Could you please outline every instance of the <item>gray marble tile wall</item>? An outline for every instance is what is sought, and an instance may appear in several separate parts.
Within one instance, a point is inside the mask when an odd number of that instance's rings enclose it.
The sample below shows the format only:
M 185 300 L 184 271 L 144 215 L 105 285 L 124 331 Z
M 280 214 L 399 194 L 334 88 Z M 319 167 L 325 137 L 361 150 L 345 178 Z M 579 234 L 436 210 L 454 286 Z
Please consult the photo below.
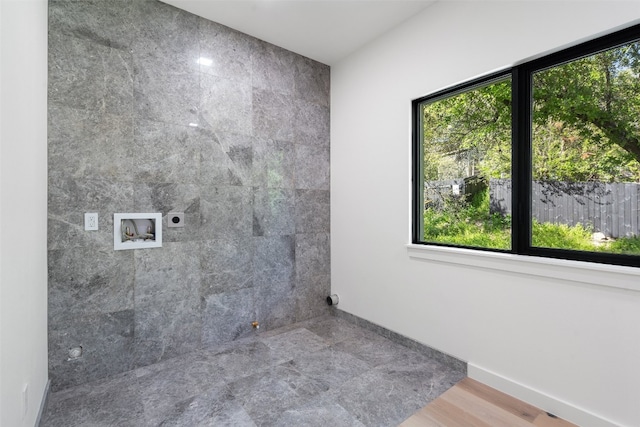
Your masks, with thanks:
M 329 239 L 329 67 L 157 1 L 137 0 L 49 0 L 49 367 L 53 390 L 59 390 L 244 337 L 252 332 L 250 322 L 257 320 L 265 330 L 328 313 L 324 299 L 330 290 Z M 163 248 L 113 251 L 113 216 L 114 212 L 163 212 Z M 171 211 L 185 212 L 185 229 L 166 229 L 166 214 Z M 99 231 L 83 231 L 83 212 L 99 212 Z M 82 345 L 83 357 L 69 361 L 68 349 Z M 198 62 L 200 57 L 212 60 L 210 65 Z

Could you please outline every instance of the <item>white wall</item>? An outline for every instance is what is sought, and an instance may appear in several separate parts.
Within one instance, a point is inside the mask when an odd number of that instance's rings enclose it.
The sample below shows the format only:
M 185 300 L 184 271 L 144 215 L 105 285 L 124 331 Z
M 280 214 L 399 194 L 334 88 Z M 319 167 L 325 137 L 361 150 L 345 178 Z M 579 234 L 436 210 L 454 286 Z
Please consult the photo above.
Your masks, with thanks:
M 0 426 L 31 426 L 35 424 L 47 381 L 47 265 L 46 252 L 47 230 L 47 140 L 47 0 L 1 0 L 0 5 L 0 223 Z M 25 409 L 23 392 L 27 385 Z
M 410 241 L 410 192 L 411 100 L 437 90 L 589 38 L 640 19 L 640 3 L 608 1 L 521 2 L 474 2 L 438 2 L 411 20 L 332 67 L 331 158 L 332 291 L 340 294 L 340 308 L 469 362 L 472 376 L 582 425 L 640 425 L 640 269 L 603 267 L 600 272 L 576 269 L 579 263 L 529 265 L 516 257 L 509 271 L 484 268 L 484 260 L 457 254 L 443 256 L 444 260 L 461 259 L 470 266 L 410 258 L 406 246 Z M 565 274 L 566 278 L 548 278 L 520 271 L 520 267 L 527 270 Z M 627 290 L 587 283 L 592 276 L 604 284 L 616 282 Z M 501 265 L 500 257 L 486 261 Z

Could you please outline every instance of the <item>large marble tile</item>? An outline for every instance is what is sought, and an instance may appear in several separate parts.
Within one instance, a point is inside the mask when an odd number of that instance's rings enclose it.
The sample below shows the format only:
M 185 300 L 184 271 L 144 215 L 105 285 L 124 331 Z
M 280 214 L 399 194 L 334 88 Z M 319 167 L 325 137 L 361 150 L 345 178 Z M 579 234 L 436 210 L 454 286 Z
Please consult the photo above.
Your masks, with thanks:
M 377 336 L 373 333 L 352 324 L 345 320 L 331 316 L 315 318 L 305 323 L 307 329 L 325 340 L 325 342 L 335 347 L 336 343 L 347 341 L 358 347 Z M 393 347 L 398 345 L 392 343 Z
M 252 90 L 249 84 L 243 84 L 238 81 L 202 73 L 200 77 L 200 90 L 201 94 L 200 111 L 200 118 L 205 122 L 198 124 L 218 132 L 238 133 L 247 135 L 251 134 L 253 117 L 252 116 Z
M 130 117 L 123 115 L 104 114 L 94 110 L 77 109 L 50 102 L 48 112 L 48 168 L 50 177 L 58 178 L 89 179 L 109 179 L 115 181 L 128 181 L 133 177 L 134 163 L 133 159 L 134 149 L 134 138 L 133 123 Z
M 372 332 L 391 341 L 395 344 L 398 344 L 397 349 L 401 354 L 396 359 L 402 363 L 409 364 L 407 365 L 424 363 L 430 361 L 438 363 L 442 365 L 443 369 L 451 371 L 455 376 L 466 375 L 467 369 L 466 363 L 452 356 L 432 348 L 393 331 L 384 328 L 376 324 L 343 311 L 337 308 L 332 307 L 331 312 L 332 315 L 359 327 L 367 331 Z
M 295 138 L 294 121 L 296 113 L 296 107 L 293 96 L 265 90 L 254 88 L 253 93 L 253 134 L 259 137 L 283 141 L 294 142 Z
M 295 158 L 294 143 L 283 141 L 275 141 L 267 139 L 255 139 L 253 147 L 253 175 L 255 185 L 265 188 L 294 188 L 294 176 Z
M 49 273 L 48 314 L 50 318 L 71 318 L 133 309 L 134 281 L 134 271 L 133 254 L 128 251 L 113 251 L 112 249 L 87 251 L 85 247 L 49 251 L 48 257 Z
M 222 185 L 249 186 L 253 184 L 253 138 L 246 135 L 220 132 L 209 129 L 198 128 L 201 147 L 200 162 L 201 174 L 200 181 L 207 185 Z
M 163 243 L 170 242 L 190 242 L 199 241 L 203 238 L 200 228 L 200 186 L 196 184 L 166 183 L 136 183 L 134 194 L 134 212 L 162 213 Z M 185 214 L 183 228 L 167 228 L 168 212 L 181 212 Z
M 294 322 L 296 313 L 295 308 L 294 282 L 271 282 L 256 278 L 256 317 L 260 323 L 261 329 L 268 330 L 281 327 Z
M 391 361 L 375 368 L 375 371 L 399 381 L 407 385 L 426 401 L 430 401 L 444 392 L 466 376 L 466 372 L 448 366 L 441 363 L 426 355 L 407 349 L 400 348 L 396 357 Z
M 295 234 L 295 192 L 291 189 L 271 188 L 255 187 L 253 194 L 253 236 L 278 236 L 291 235 Z
M 134 129 L 134 142 L 132 155 L 135 166 L 133 170 L 133 177 L 136 182 L 171 183 L 194 183 L 198 181 L 200 169 L 200 143 L 198 135 L 193 127 L 176 125 L 146 120 L 137 120 Z
M 295 64 L 295 95 L 300 99 L 320 105 L 328 108 L 330 104 L 330 67 L 326 65 L 304 57 L 297 57 Z
M 295 141 L 298 143 L 328 147 L 330 140 L 330 112 L 329 107 L 322 106 L 317 104 L 299 100 L 297 100 L 295 105 L 296 107 L 295 111 L 294 124 Z
M 253 192 L 251 187 L 229 186 L 212 187 L 207 185 L 201 185 L 201 232 L 204 240 L 211 240 L 223 237 L 250 237 L 253 233 L 252 204 Z
M 138 379 L 149 377 L 152 377 L 163 372 L 165 376 L 169 376 L 174 375 L 174 371 L 180 371 L 180 375 L 184 375 L 184 371 L 188 371 L 192 369 L 196 370 L 201 368 L 191 368 L 190 365 L 194 364 L 199 365 L 206 361 L 208 356 L 208 351 L 203 349 L 199 349 L 184 354 L 178 357 L 168 358 L 153 364 L 137 367 L 132 371 Z M 211 374 L 212 375 L 216 375 L 217 370 Z
M 250 336 L 253 332 L 253 328 L 250 323 L 256 319 L 255 304 L 255 294 L 253 288 L 246 288 L 233 291 L 229 291 L 222 293 L 209 295 L 204 298 L 202 312 L 203 319 L 202 334 L 202 344 L 205 346 L 211 346 L 228 342 L 244 337 Z
M 117 182 L 100 179 L 86 179 L 82 180 L 70 179 L 58 179 L 50 176 L 49 183 L 48 206 L 50 219 L 62 221 L 73 222 L 73 226 L 81 226 L 84 231 L 84 212 L 98 212 L 98 222 L 99 230 L 84 233 L 82 237 L 92 243 L 97 243 L 87 235 L 91 234 L 100 235 L 100 231 L 107 232 L 112 236 L 108 241 L 113 245 L 113 212 L 129 212 L 133 207 L 133 185 L 128 182 Z M 64 241 L 64 246 L 59 247 L 63 248 L 73 245 L 71 241 Z M 56 243 L 50 240 L 51 245 Z
M 337 349 L 348 353 L 365 361 L 374 367 L 390 363 L 402 356 L 407 349 L 388 339 L 366 330 L 351 326 L 357 331 L 356 335 L 348 339 L 342 339 L 344 336 L 340 330 L 342 326 L 341 324 L 333 333 L 332 335 L 339 340 L 333 347 Z M 310 327 L 311 330 L 320 335 L 320 332 Z M 349 327 L 344 328 L 349 332 Z
M 260 42 L 249 36 L 217 23 L 204 19 L 199 19 L 199 28 L 200 57 L 212 61 L 201 61 L 200 72 L 228 79 L 236 80 L 242 83 L 251 85 L 252 71 L 252 65 L 251 58 L 252 52 Z
M 199 292 L 200 288 L 200 276 L 199 243 L 170 242 L 164 244 L 162 248 L 135 251 L 135 305 L 136 309 L 135 360 L 136 366 L 143 366 L 169 357 L 173 357 L 197 349 L 200 345 L 201 321 Z
M 113 231 L 108 229 L 103 229 L 96 231 L 88 232 L 84 230 L 84 216 L 82 212 L 72 212 L 66 217 L 62 215 L 49 215 L 48 222 L 48 247 L 53 250 L 61 250 L 61 248 L 93 247 L 97 250 L 106 250 L 113 247 Z M 90 209 L 89 211 L 93 211 L 96 209 Z
M 173 303 L 177 301 L 185 301 L 195 306 L 199 304 L 200 274 L 199 243 L 195 242 L 169 242 L 164 244 L 162 248 L 135 251 L 135 299 L 136 307 L 164 303 Z
M 40 424 L 41 427 L 59 427 L 80 426 L 105 427 L 110 426 L 137 427 L 145 425 L 144 409 L 139 388 L 135 376 L 131 371 L 111 378 L 81 385 L 57 392 L 51 393 L 48 398 L 47 409 Z
M 49 250 L 66 249 L 77 247 L 92 248 L 96 250 L 105 250 L 113 247 L 113 212 L 130 212 L 133 208 L 133 185 L 129 183 L 92 179 L 79 180 L 71 179 L 60 179 L 50 176 L 48 190 L 48 246 Z M 98 221 L 99 231 L 84 231 L 84 212 L 95 212 L 99 214 Z
M 317 351 L 307 351 L 297 356 L 290 362 L 290 366 L 306 376 L 326 385 L 327 389 L 336 389 L 345 382 L 362 374 L 370 370 L 371 366 L 364 361 L 333 347 L 328 347 Z
M 50 103 L 60 104 L 79 109 L 90 109 L 115 114 L 126 114 L 130 112 L 133 105 L 133 77 L 132 56 L 128 51 L 112 48 L 103 44 L 84 39 L 68 36 L 52 31 L 49 35 L 49 69 L 48 98 Z
M 330 190 L 330 155 L 328 146 L 316 146 L 301 144 L 296 144 L 295 175 L 295 187 L 299 189 Z
M 145 366 L 159 361 L 178 356 L 197 350 L 201 345 L 201 338 L 202 320 L 199 306 L 185 299 L 171 301 L 158 301 L 152 304 L 136 305 L 135 314 L 135 336 L 133 354 L 133 362 L 136 367 Z
M 315 233 L 313 234 L 300 234 L 296 235 L 296 251 L 295 249 L 296 264 L 297 286 L 304 287 L 309 287 L 316 277 L 330 275 L 331 271 L 330 262 L 330 236 L 326 233 Z
M 254 237 L 253 240 L 255 247 L 254 270 L 254 283 L 257 287 L 261 282 L 271 283 L 276 282 L 290 283 L 295 277 L 295 236 L 276 236 L 274 237 Z
M 330 195 L 328 191 L 310 190 L 296 190 L 296 233 L 328 233 L 330 230 Z
M 230 388 L 234 397 L 251 417 L 257 426 L 271 426 L 279 417 L 283 412 L 304 402 L 306 400 L 295 392 L 287 382 L 280 378 L 277 369 L 273 371 L 267 371 L 243 378 L 230 384 Z
M 390 339 L 398 344 L 400 342 L 395 339 L 397 334 L 394 335 L 390 330 L 386 329 L 379 325 L 361 318 L 349 313 L 344 312 L 338 307 L 332 307 L 330 311 L 332 315 L 343 320 L 345 320 L 357 326 L 366 330 L 377 334 L 380 336 Z
M 280 357 L 258 338 L 262 332 L 254 330 L 249 336 L 235 341 L 213 347 L 203 350 L 207 355 L 207 362 L 219 368 L 218 377 L 225 383 L 230 383 L 242 378 L 267 371 L 280 364 L 286 361 Z
M 317 427 L 335 426 L 338 427 L 362 427 L 366 426 L 356 419 L 356 418 L 337 403 L 326 399 L 313 399 L 303 405 L 294 407 L 284 411 L 278 419 L 273 423 L 273 427 L 287 427 L 294 426 Z
M 363 424 L 369 427 L 383 427 L 396 426 L 426 404 L 428 400 L 416 393 L 409 385 L 374 370 L 365 372 L 344 382 L 338 389 L 329 392 L 335 402 L 337 402 Z
M 210 388 L 205 392 L 178 402 L 165 410 L 161 415 L 153 417 L 160 425 L 168 427 L 189 427 L 196 426 L 203 427 L 207 426 L 214 427 L 257 427 L 249 415 L 231 393 L 228 385 Z
M 134 331 L 134 310 L 126 310 L 111 313 L 69 318 L 49 318 L 49 375 L 53 391 L 84 383 L 127 371 L 131 369 Z M 80 358 L 69 360 L 69 349 L 79 346 L 83 348 L 83 354 Z
M 134 119 L 139 120 L 151 120 L 183 126 L 188 126 L 192 123 L 197 124 L 198 120 L 198 107 L 200 99 L 200 92 L 199 85 L 200 77 L 199 73 L 179 64 L 167 62 L 153 57 L 144 57 L 134 56 Z
M 125 0 L 111 0 L 107 2 L 103 0 L 51 0 L 49 4 L 49 31 L 87 40 L 97 44 L 122 50 L 128 50 L 134 37 L 132 14 L 136 2 Z
M 315 400 L 321 398 L 323 394 L 329 390 L 329 384 L 321 378 L 315 378 L 304 374 L 301 370 L 296 367 L 294 362 L 289 361 L 289 362 L 281 364 L 270 370 L 272 374 L 285 383 L 301 397 L 306 401 L 311 400 Z
M 199 47 L 198 26 L 200 18 L 188 12 L 158 1 L 135 1 L 132 10 L 133 31 L 134 37 L 131 44 L 133 54 L 136 58 L 163 63 L 158 66 L 164 68 L 171 66 L 185 71 L 198 72 L 199 68 L 197 61 L 199 57 Z
M 292 323 L 286 325 L 275 329 L 265 330 L 261 329 L 259 335 L 259 339 L 263 340 L 269 338 L 296 330 L 301 329 L 306 329 L 309 324 L 317 319 L 308 319 L 308 320 Z M 331 317 L 329 313 L 321 318 L 325 319 Z
M 331 293 L 331 282 L 330 275 L 318 275 L 301 282 L 296 283 L 296 321 L 304 321 L 319 316 L 323 316 L 330 313 L 331 307 L 326 304 L 326 299 Z
M 236 237 L 224 237 L 202 242 L 200 255 L 202 279 L 200 294 L 203 298 L 213 294 L 221 293 L 253 287 L 253 259 L 254 250 L 253 245 L 248 245 L 246 238 Z
M 295 75 L 295 63 L 297 56 L 293 53 L 277 46 L 261 41 L 253 45 L 252 60 L 253 87 L 273 92 L 290 95 L 294 95 Z
M 154 366 L 150 369 L 142 368 L 136 370 L 140 391 L 144 405 L 144 410 L 148 425 L 163 425 L 163 420 L 177 419 L 186 408 L 181 404 L 186 400 L 190 400 L 210 390 L 219 389 L 224 385 L 219 376 L 221 368 L 217 365 L 210 362 L 202 352 L 195 352 L 179 358 L 172 359 Z
M 328 348 L 326 342 L 316 335 L 304 328 L 296 328 L 296 329 L 279 334 L 265 337 L 261 339 L 274 353 L 279 359 L 287 360 L 302 357 L 310 352 L 315 352 Z

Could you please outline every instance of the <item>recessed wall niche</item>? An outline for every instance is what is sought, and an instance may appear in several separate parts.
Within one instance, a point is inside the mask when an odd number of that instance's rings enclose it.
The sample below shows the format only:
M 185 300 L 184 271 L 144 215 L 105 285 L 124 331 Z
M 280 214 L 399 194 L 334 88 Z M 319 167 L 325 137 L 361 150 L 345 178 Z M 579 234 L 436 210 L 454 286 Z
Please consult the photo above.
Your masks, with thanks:
M 162 247 L 162 213 L 114 213 L 114 250 L 154 248 Z

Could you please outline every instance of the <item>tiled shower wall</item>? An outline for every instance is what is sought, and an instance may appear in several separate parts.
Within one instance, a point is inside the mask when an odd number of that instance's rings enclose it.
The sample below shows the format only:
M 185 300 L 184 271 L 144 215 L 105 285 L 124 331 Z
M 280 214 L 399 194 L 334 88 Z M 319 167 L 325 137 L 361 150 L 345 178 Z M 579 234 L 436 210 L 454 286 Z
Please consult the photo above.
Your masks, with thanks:
M 324 299 L 329 292 L 329 67 L 157 1 L 50 0 L 49 25 L 49 369 L 54 391 L 252 334 L 251 321 L 260 321 L 262 331 L 326 313 Z M 163 248 L 113 251 L 113 216 L 114 212 L 163 212 Z M 166 228 L 166 214 L 171 211 L 186 212 L 184 229 Z M 83 231 L 83 212 L 99 212 L 99 231 Z M 68 349 L 82 345 L 83 357 L 69 361 Z M 211 66 L 197 63 L 200 57 L 212 60 Z

